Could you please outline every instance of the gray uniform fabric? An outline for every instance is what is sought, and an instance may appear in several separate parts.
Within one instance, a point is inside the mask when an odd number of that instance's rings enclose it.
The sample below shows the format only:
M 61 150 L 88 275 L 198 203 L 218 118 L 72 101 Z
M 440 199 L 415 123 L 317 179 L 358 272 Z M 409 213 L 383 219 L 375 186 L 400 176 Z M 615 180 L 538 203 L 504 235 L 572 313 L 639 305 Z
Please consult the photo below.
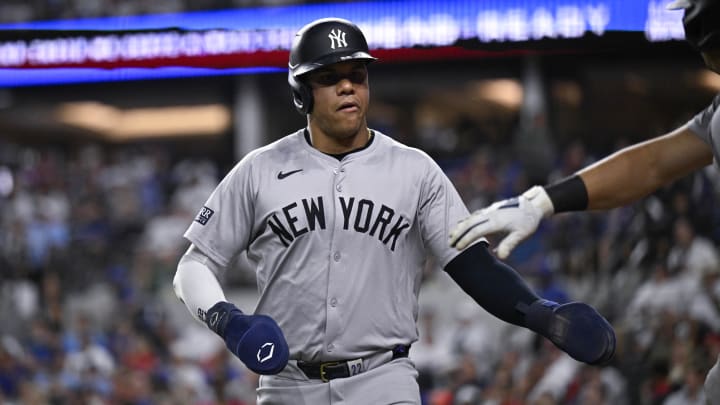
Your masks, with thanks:
M 406 358 L 400 358 L 360 374 L 351 377 L 332 380 L 327 383 L 316 380 L 308 380 L 300 370 L 290 364 L 287 371 L 277 376 L 260 376 L 257 405 L 314 405 L 330 403 L 334 404 L 367 405 L 383 405 L 387 404 L 398 405 L 417 405 L 421 404 L 419 389 L 417 382 L 418 373 L 410 359 Z
M 465 205 L 449 180 L 433 160 L 422 151 L 405 146 L 375 130 L 370 146 L 346 156 L 340 161 L 317 150 L 307 143 L 301 130 L 271 144 L 251 152 L 234 167 L 213 192 L 198 216 L 184 236 L 215 261 L 225 266 L 244 249 L 256 272 L 260 298 L 255 312 L 269 315 L 278 322 L 288 341 L 291 359 L 312 362 L 365 358 L 417 340 L 418 295 L 423 265 L 428 254 L 434 257 L 438 265 L 444 266 L 459 253 L 450 247 L 447 240 L 450 227 L 468 215 Z M 276 378 L 288 378 L 292 366 L 282 374 L 262 378 L 269 385 Z M 417 392 L 411 392 L 407 398 L 417 398 Z
M 713 151 L 714 159 L 716 165 L 720 165 L 720 94 L 718 94 L 707 108 L 695 116 L 689 123 L 689 127 L 693 132 L 710 145 Z M 706 397 L 709 404 L 714 405 L 720 405 L 720 356 L 715 364 L 708 373 L 704 384 Z
M 717 164 L 719 163 L 720 151 L 720 112 L 720 94 L 718 94 L 710 105 L 706 109 L 699 113 L 688 122 L 689 128 L 712 148 L 715 162 Z

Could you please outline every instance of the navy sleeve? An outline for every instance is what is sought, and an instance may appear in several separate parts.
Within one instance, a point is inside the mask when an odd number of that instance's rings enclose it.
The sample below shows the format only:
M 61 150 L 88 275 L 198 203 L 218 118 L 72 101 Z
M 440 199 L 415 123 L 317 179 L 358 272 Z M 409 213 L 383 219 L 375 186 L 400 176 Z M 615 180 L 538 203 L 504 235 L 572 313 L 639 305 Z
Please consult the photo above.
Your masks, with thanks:
M 446 265 L 444 269 L 458 285 L 484 309 L 501 320 L 520 326 L 526 326 L 525 315 L 517 309 L 527 306 L 540 299 L 514 269 L 494 257 L 488 249 L 486 243 L 477 243 L 464 250 Z

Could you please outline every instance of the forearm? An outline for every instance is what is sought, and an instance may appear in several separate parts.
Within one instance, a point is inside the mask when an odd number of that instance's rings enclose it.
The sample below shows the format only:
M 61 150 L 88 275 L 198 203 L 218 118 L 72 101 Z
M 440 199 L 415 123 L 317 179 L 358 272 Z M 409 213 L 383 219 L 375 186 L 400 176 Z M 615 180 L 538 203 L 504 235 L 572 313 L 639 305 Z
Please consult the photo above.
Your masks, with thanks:
M 654 147 L 648 143 L 643 143 L 626 148 L 578 172 L 585 184 L 588 196 L 588 210 L 604 210 L 623 206 L 638 200 L 648 195 L 676 177 L 673 173 L 663 173 L 658 168 L 657 157 L 653 155 Z
M 173 281 L 173 285 L 176 295 L 186 306 L 195 319 L 204 323 L 204 318 L 205 312 L 215 304 L 226 300 L 223 290 L 215 274 L 211 269 L 212 263 L 198 251 L 194 251 L 192 247 L 181 259 L 178 265 L 176 273 Z
M 580 209 L 595 210 L 603 210 L 619 207 L 639 200 L 665 185 L 707 165 L 712 162 L 712 149 L 686 127 L 682 127 L 669 134 L 627 147 L 577 172 L 584 186 L 586 204 Z M 554 205 L 558 206 L 558 197 L 552 194 L 557 185 L 551 185 L 546 188 Z M 555 212 L 579 210 L 578 208 L 564 210 L 555 208 Z
M 513 269 L 502 262 L 494 258 L 483 243 L 477 243 L 456 256 L 444 269 L 461 288 L 483 308 L 496 317 L 506 322 L 521 326 L 526 326 L 524 314 L 518 310 L 518 305 L 529 305 L 538 300 L 539 298 Z
M 611 326 L 596 310 L 584 303 L 576 302 L 561 304 L 539 298 L 516 272 L 509 266 L 493 257 L 482 242 L 469 247 L 459 254 L 445 267 L 446 271 L 462 289 L 487 311 L 502 320 L 516 325 L 525 327 L 549 339 L 558 347 L 577 360 L 590 364 L 605 364 L 612 358 L 615 348 L 615 335 Z
M 205 324 L 223 340 L 227 348 L 251 370 L 259 374 L 277 374 L 285 368 L 289 358 L 289 348 L 281 329 L 273 319 L 265 315 L 246 315 L 233 304 L 227 301 L 216 275 L 224 270 L 195 247 L 191 246 L 179 262 L 173 285 L 177 297 L 184 303 L 195 319 Z

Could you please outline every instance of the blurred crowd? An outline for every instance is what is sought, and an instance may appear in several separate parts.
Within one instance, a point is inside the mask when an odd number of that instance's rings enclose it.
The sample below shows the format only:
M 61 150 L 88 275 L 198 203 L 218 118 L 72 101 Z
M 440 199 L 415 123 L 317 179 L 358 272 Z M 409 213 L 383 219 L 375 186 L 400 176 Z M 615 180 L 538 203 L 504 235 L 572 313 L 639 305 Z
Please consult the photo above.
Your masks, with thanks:
M 2 326 L 0 350 L 0 404 L 243 404 L 254 397 L 255 376 L 248 373 L 223 350 L 222 341 L 208 336 L 203 326 L 191 324 L 184 308 L 173 295 L 171 283 L 178 257 L 187 246 L 181 235 L 218 181 L 217 166 L 207 161 L 185 160 L 173 163 L 161 148 L 43 147 L 25 147 L 5 143 L 1 144 L 0 183 L 0 321 Z
M 257 378 L 225 350 L 222 341 L 193 319 L 173 294 L 171 283 L 177 260 L 187 246 L 181 235 L 231 163 L 173 155 L 168 145 L 21 145 L 0 140 L 0 404 L 186 404 L 190 405 L 253 404 Z M 562 302 L 581 300 L 596 306 L 617 329 L 618 351 L 611 365 L 600 368 L 580 365 L 539 336 L 497 320 L 466 300 L 447 277 L 430 263 L 425 274 L 418 325 L 421 338 L 410 351 L 418 367 L 425 405 L 602 405 L 701 404 L 703 377 L 720 352 L 720 269 L 717 201 L 720 179 L 714 166 L 683 179 L 634 205 L 604 213 L 563 214 L 545 222 L 538 233 L 519 247 L 509 260 L 544 298 Z M 454 156 L 431 150 L 472 209 L 521 192 L 534 182 L 543 182 L 568 175 L 605 154 L 589 150 L 580 141 L 557 146 L 545 164 L 532 166 L 521 160 L 513 143 L 477 145 Z M 227 281 L 229 290 L 252 290 L 253 277 L 239 276 Z

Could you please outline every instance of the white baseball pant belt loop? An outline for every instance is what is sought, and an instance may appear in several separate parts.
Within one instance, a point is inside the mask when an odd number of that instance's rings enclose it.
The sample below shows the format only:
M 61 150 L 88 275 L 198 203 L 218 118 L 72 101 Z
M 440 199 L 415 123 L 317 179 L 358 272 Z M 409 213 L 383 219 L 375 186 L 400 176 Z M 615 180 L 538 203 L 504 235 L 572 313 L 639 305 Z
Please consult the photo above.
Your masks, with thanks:
M 391 350 L 376 353 L 366 357 L 362 358 L 347 360 L 341 360 L 318 363 L 309 363 L 301 360 L 296 363 L 298 368 L 310 379 L 318 379 L 324 382 L 337 378 L 347 378 L 375 368 L 392 360 L 409 356 L 410 345 L 399 345 Z

